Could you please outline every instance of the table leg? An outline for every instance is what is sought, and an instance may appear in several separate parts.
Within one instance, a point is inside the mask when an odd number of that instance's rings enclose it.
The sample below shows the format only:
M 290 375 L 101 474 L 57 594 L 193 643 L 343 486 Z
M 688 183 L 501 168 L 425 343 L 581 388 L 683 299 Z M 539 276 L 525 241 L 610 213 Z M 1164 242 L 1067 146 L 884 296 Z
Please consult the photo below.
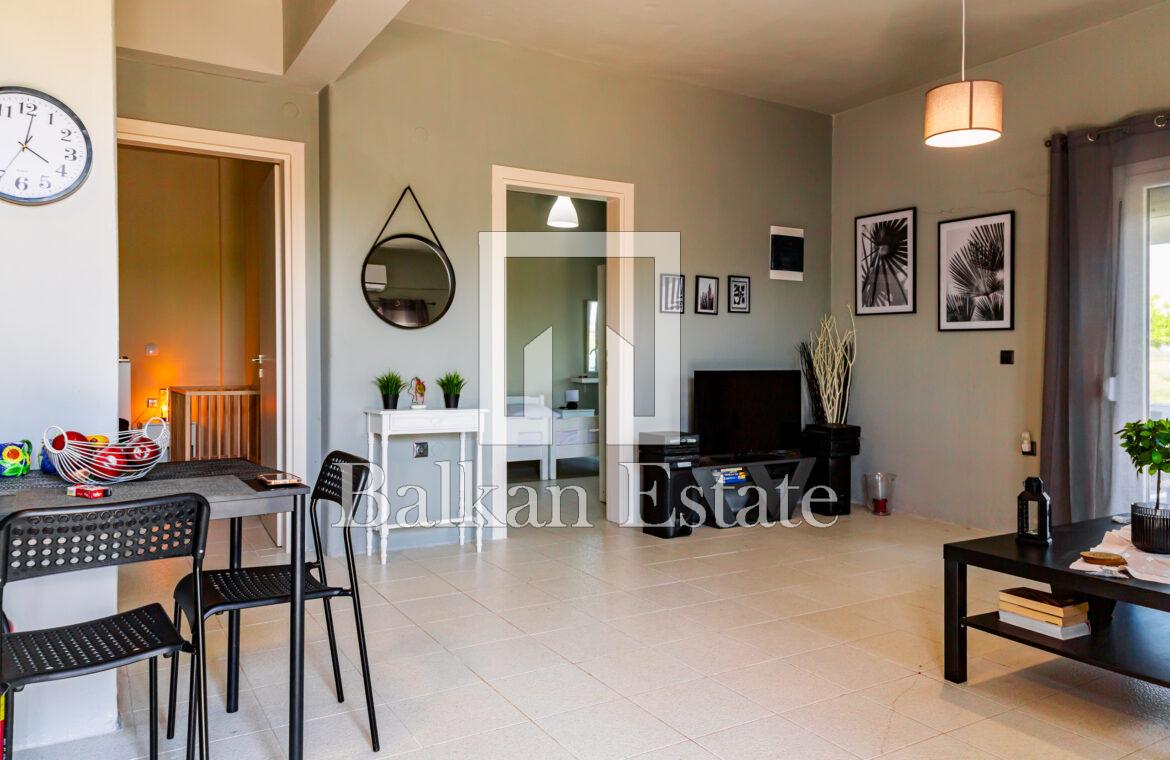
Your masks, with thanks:
M 367 513 L 366 517 L 367 521 L 366 534 L 366 556 L 373 556 L 373 539 L 374 535 L 373 524 L 373 516 Z M 367 432 L 367 461 L 374 462 L 375 445 L 375 434 L 372 432 Z M 370 421 L 367 420 L 367 426 Z
M 483 448 L 481 444 L 481 432 L 477 432 L 475 444 L 475 456 L 473 482 L 473 488 L 471 499 L 475 529 L 476 547 L 477 552 L 482 551 L 483 518 L 479 510 L 475 508 L 476 500 L 478 499 L 483 478 L 482 474 L 483 470 Z
M 297 495 L 294 499 L 294 507 L 291 517 L 291 570 L 290 643 L 289 724 L 289 760 L 303 760 L 303 699 L 304 677 L 304 576 L 305 548 L 304 525 L 305 495 Z
M 389 457 L 389 435 L 383 435 L 381 441 L 381 464 L 384 474 L 384 479 L 382 488 L 383 500 L 379 507 L 378 531 L 380 538 L 380 562 L 384 565 L 387 561 L 389 531 L 387 525 L 390 518 L 390 480 Z
M 967 564 L 952 560 L 945 560 L 945 578 L 944 582 L 945 600 L 945 629 L 944 633 L 945 647 L 945 678 L 955 683 L 964 683 L 967 679 L 967 627 L 965 621 L 967 613 Z
M 227 670 L 227 713 L 234 713 L 238 711 L 239 701 L 239 671 L 240 611 L 229 611 L 228 616 Z M 232 518 L 229 522 L 229 567 L 233 569 L 242 568 L 242 518 Z
M 462 463 L 467 459 L 467 433 L 462 431 L 459 435 L 460 446 L 456 472 L 456 481 L 458 485 L 459 493 L 458 504 L 459 502 L 459 543 L 461 547 L 465 544 L 465 527 L 467 514 L 466 507 L 466 487 L 463 476 Z

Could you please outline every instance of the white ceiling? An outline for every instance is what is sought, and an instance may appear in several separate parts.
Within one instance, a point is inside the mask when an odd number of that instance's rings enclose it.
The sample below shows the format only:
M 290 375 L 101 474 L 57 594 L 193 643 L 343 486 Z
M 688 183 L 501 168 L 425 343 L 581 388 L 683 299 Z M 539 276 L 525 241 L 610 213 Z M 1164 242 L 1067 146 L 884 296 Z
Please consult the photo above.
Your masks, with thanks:
M 652 74 L 828 113 L 839 112 L 958 72 L 960 0 L 573 0 L 411 0 L 398 17 L 404 21 L 486 38 L 573 58 Z M 1165 0 L 968 0 L 969 28 L 968 65 L 990 61 L 1158 3 Z

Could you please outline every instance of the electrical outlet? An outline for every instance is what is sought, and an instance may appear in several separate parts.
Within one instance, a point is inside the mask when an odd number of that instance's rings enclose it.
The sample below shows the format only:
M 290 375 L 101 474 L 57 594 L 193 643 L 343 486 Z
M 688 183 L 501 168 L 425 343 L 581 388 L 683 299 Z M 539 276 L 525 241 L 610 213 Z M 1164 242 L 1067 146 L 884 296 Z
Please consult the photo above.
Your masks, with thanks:
M 1000 365 L 1014 365 L 1014 350 L 1000 350 Z
M 429 456 L 429 442 L 413 442 L 413 458 L 425 458 Z
M 147 398 L 146 403 L 147 408 L 154 408 L 158 406 L 158 402 L 157 398 Z

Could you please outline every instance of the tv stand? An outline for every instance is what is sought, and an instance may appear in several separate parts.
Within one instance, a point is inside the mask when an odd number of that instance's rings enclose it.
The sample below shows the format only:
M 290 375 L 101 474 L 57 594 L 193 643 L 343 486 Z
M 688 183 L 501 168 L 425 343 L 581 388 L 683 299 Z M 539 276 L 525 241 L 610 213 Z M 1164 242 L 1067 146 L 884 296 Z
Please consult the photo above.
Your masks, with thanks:
M 645 532 L 663 539 L 689 535 L 693 526 L 701 523 L 720 528 L 761 522 L 761 515 L 771 522 L 789 518 L 797 511 L 813 466 L 813 459 L 804 457 L 796 450 L 738 455 L 700 455 L 697 437 L 684 434 L 644 434 L 639 450 L 641 477 L 641 514 Z M 703 515 L 697 514 L 691 505 L 702 507 Z M 787 514 L 783 509 L 787 484 Z

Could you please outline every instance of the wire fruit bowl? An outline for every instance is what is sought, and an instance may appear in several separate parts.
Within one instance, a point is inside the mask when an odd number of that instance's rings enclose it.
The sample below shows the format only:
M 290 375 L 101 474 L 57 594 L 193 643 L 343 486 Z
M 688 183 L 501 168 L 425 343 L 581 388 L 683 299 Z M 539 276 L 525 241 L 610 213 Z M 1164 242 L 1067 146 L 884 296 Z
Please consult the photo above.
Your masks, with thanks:
M 147 427 L 114 433 L 108 436 L 93 436 L 83 441 L 75 434 L 71 435 L 58 426 L 50 426 L 43 434 L 44 448 L 56 471 L 63 479 L 76 484 L 108 484 L 125 482 L 142 478 L 160 461 L 169 444 L 169 427 L 165 424 L 158 426 L 159 432 L 153 437 L 147 432 L 151 423 L 164 421 L 156 417 L 147 422 Z

